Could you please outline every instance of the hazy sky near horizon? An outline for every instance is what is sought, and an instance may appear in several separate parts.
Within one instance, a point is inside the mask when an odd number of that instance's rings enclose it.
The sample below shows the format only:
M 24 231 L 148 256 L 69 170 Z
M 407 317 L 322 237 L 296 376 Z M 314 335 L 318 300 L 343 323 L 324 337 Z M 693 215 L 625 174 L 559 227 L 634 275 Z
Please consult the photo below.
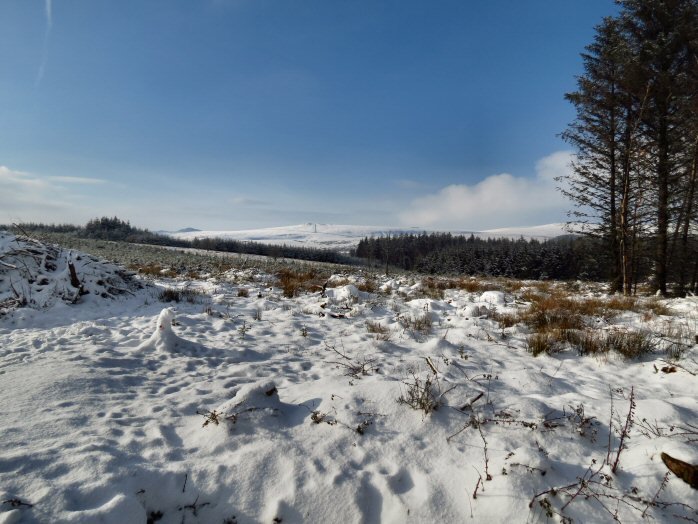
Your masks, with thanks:
M 575 88 L 575 75 L 581 73 L 580 51 L 593 39 L 594 26 L 617 9 L 612 0 L 381 1 L 377 0 L 5 0 L 0 5 L 0 221 L 84 222 L 94 216 L 115 215 L 150 229 L 175 229 L 186 226 L 210 229 L 239 229 L 312 222 L 473 230 L 564 221 L 568 205 L 556 191 L 553 178 L 567 169 L 569 149 L 558 137 L 575 114 L 562 95 Z

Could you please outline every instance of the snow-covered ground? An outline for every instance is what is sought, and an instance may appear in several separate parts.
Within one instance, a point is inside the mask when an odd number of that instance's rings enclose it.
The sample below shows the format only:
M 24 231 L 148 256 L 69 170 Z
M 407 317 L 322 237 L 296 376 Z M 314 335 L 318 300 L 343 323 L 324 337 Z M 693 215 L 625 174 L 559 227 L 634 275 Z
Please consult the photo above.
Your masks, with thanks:
M 338 225 L 306 223 L 297 225 L 249 230 L 225 231 L 189 231 L 168 233 L 173 237 L 186 240 L 214 237 L 235 240 L 319 248 L 334 249 L 340 251 L 348 251 L 354 248 L 362 238 L 395 235 L 406 233 L 421 233 L 430 231 L 419 228 L 395 228 L 376 226 Z M 454 234 L 468 235 L 472 234 L 482 238 L 532 238 L 543 240 L 565 234 L 564 224 L 550 224 L 539 226 L 505 228 L 482 231 L 450 231 Z
M 507 313 L 525 308 L 524 291 L 448 289 L 442 298 L 427 298 L 419 277 L 379 278 L 375 292 L 366 292 L 364 274 L 340 275 L 329 280 L 325 290 L 286 299 L 272 277 L 254 269 L 234 270 L 215 280 L 142 282 L 84 254 L 52 250 L 53 264 L 45 265 L 47 248 L 0 234 L 0 301 L 6 305 L 0 320 L 0 522 L 216 523 L 275 522 L 546 522 L 564 517 L 579 522 L 638 522 L 644 518 L 664 522 L 698 522 L 696 491 L 665 469 L 660 452 L 698 464 L 697 346 L 689 347 L 672 371 L 662 351 L 630 363 L 611 353 L 601 358 L 579 357 L 572 351 L 534 358 L 526 349 L 526 327 L 501 327 L 491 312 Z M 690 298 L 664 301 L 673 316 L 624 312 L 614 322 L 591 318 L 600 331 L 617 325 L 661 331 L 664 324 L 697 332 L 698 302 Z M 22 306 L 20 285 L 29 286 L 27 274 L 36 282 L 45 278 L 43 301 Z M 164 286 L 185 290 L 189 301 L 167 304 L 158 299 Z M 619 455 L 617 472 L 611 473 L 632 398 L 634 423 Z M 67 264 L 71 260 L 88 293 L 75 297 Z M 100 290 L 110 274 L 113 288 L 129 290 L 120 294 Z

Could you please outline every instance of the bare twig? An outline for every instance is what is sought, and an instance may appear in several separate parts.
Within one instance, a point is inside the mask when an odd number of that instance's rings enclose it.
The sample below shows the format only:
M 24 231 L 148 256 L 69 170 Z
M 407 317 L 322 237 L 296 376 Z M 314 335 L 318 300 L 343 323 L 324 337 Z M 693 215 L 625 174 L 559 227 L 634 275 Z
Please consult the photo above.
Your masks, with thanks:
M 655 505 L 655 501 L 656 501 L 659 495 L 663 490 L 667 484 L 669 480 L 669 471 L 664 476 L 657 491 L 652 499 L 648 502 L 646 507 L 641 516 L 644 519 L 649 508 Z
M 436 368 L 430 358 L 430 357 L 426 356 L 425 359 L 426 362 L 435 376 L 436 374 L 437 376 L 438 372 Z
M 474 468 L 478 474 L 478 480 L 472 496 L 473 499 L 477 499 L 477 493 L 479 489 L 480 486 L 482 485 L 484 492 L 484 485 L 482 477 L 480 473 Z
M 634 413 L 636 405 L 634 397 L 634 385 L 631 389 L 629 401 L 629 408 L 625 423 L 620 434 L 620 439 L 615 459 L 612 466 L 611 471 L 616 474 L 621 453 L 624 448 L 625 450 L 625 442 L 629 437 L 629 433 L 634 421 Z

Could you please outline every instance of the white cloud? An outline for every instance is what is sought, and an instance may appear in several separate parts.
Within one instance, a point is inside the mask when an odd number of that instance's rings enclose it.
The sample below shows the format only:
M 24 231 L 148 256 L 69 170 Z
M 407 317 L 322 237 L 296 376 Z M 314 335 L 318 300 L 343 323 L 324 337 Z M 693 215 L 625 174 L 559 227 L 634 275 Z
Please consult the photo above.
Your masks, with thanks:
M 536 166 L 537 179 L 553 183 L 555 178 L 569 173 L 571 169 L 571 162 L 574 156 L 570 151 L 558 151 L 537 161 Z
M 472 229 L 485 229 L 498 227 L 526 225 L 563 221 L 565 211 L 569 206 L 567 201 L 556 188 L 557 184 L 553 178 L 566 174 L 569 170 L 572 153 L 565 151 L 560 151 L 540 159 L 536 164 L 536 178 L 517 177 L 506 173 L 489 176 L 475 185 L 456 184 L 445 187 L 436 193 L 423 196 L 413 200 L 409 209 L 398 216 L 404 225 L 467 230 Z
M 74 220 L 83 221 L 86 211 L 81 204 L 84 200 L 84 196 L 74 191 L 75 184 L 92 185 L 107 183 L 102 179 L 66 176 L 42 176 L 22 171 L 16 170 L 0 165 L 0 223 L 19 221 L 63 222 Z

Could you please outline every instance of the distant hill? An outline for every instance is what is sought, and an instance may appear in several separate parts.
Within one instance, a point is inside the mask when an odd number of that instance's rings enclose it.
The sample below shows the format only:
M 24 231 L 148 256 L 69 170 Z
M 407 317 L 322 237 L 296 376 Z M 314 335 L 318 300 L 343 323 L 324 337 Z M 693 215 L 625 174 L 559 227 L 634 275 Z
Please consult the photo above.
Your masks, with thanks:
M 438 231 L 415 227 L 407 228 L 380 226 L 341 225 L 305 223 L 296 225 L 244 230 L 199 230 L 192 228 L 187 228 L 174 232 L 161 232 L 178 239 L 189 240 L 196 238 L 220 238 L 232 240 L 260 242 L 270 244 L 329 249 L 346 252 L 355 248 L 360 240 L 365 237 L 381 237 L 391 235 L 428 233 Z M 454 230 L 449 232 L 456 235 L 474 235 L 480 238 L 520 238 L 544 240 L 567 234 L 564 228 L 565 224 L 558 223 L 526 227 L 501 228 L 482 231 Z
M 191 227 L 186 227 L 181 229 L 174 231 L 159 230 L 154 232 L 156 234 L 174 236 L 181 233 L 192 233 L 201 231 L 201 230 Z

